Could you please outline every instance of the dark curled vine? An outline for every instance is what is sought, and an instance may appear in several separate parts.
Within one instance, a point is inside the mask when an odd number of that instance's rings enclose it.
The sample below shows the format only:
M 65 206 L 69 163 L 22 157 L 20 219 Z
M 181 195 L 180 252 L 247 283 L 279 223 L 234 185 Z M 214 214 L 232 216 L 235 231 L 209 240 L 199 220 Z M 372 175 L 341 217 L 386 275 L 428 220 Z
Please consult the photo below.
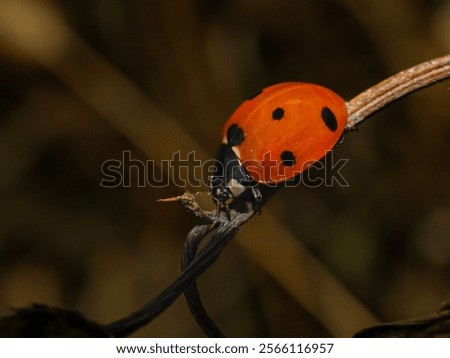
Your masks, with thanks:
M 163 201 L 174 201 L 179 202 L 190 211 L 201 218 L 201 222 L 192 229 L 187 236 L 182 264 L 182 271 L 179 277 L 159 295 L 149 303 L 127 317 L 107 325 L 107 329 L 112 332 L 115 337 L 125 337 L 144 326 L 173 303 L 182 293 L 186 292 L 188 304 L 198 323 L 208 336 L 223 336 L 221 331 L 207 314 L 200 299 L 195 280 L 209 267 L 217 260 L 221 252 L 238 231 L 255 213 L 251 203 L 247 202 L 244 208 L 239 208 L 243 211 L 231 210 L 231 220 L 227 219 L 224 213 L 210 212 L 203 211 L 196 202 L 193 195 L 187 192 L 181 196 L 171 199 L 167 199 Z M 196 252 L 202 240 L 210 233 L 212 234 L 200 251 Z

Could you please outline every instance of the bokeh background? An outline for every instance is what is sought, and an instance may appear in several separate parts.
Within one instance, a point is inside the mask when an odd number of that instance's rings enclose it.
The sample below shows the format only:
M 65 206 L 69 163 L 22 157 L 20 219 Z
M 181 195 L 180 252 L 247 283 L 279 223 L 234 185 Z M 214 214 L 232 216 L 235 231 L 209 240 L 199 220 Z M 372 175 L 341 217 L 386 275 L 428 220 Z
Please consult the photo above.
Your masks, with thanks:
M 441 0 L 293 0 L 199 1 L 52 0 L 0 0 L 0 315 L 11 313 L 10 308 L 40 302 L 78 310 L 90 318 L 105 323 L 119 319 L 155 296 L 177 277 L 185 235 L 198 221 L 176 204 L 158 203 L 156 199 L 180 195 L 184 189 L 172 183 L 165 188 L 138 187 L 134 168 L 130 187 L 101 188 L 101 164 L 110 159 L 121 160 L 123 151 L 131 151 L 132 158 L 160 162 L 179 150 L 185 154 L 193 150 L 201 161 L 213 158 L 223 123 L 241 101 L 266 86 L 283 81 L 314 82 L 332 88 L 347 100 L 379 81 L 403 69 L 450 52 L 450 1 Z M 368 119 L 335 150 L 333 157 L 350 159 L 342 171 L 349 187 L 291 188 L 280 191 L 226 248 L 219 261 L 200 278 L 199 284 L 207 309 L 229 337 L 346 337 L 374 323 L 414 317 L 437 311 L 443 301 L 450 300 L 450 93 L 448 80 L 409 96 Z M 150 337 L 202 337 L 182 298 L 135 336 Z M 171 177 L 159 165 L 149 175 Z M 204 205 L 210 205 L 208 195 L 202 195 Z M 207 187 L 187 189 L 206 192 Z

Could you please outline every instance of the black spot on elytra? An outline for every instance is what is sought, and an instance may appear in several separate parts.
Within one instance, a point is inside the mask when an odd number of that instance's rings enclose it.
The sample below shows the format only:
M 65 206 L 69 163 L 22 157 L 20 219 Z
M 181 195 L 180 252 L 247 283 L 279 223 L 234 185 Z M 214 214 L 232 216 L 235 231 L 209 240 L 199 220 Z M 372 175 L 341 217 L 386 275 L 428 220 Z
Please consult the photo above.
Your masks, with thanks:
M 243 142 L 244 138 L 244 133 L 242 129 L 236 124 L 233 124 L 228 128 L 227 133 L 227 139 L 228 145 L 232 147 L 235 146 L 239 145 Z
M 327 127 L 333 132 L 337 130 L 338 125 L 337 120 L 334 114 L 328 107 L 324 107 L 321 112 L 321 115 L 322 119 Z
M 280 156 L 282 163 L 285 166 L 291 167 L 295 165 L 296 161 L 296 159 L 294 155 L 291 151 L 283 151 Z
M 284 112 L 285 112 L 283 108 L 277 107 L 272 113 L 272 119 L 275 120 L 281 120 L 284 116 Z

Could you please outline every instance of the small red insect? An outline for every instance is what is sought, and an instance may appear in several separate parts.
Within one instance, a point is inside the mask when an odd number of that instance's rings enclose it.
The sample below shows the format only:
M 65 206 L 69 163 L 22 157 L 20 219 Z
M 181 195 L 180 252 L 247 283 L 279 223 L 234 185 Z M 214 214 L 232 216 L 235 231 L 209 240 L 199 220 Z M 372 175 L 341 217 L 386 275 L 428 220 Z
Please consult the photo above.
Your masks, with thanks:
M 320 159 L 337 144 L 346 127 L 347 111 L 345 101 L 333 91 L 318 85 L 298 82 L 288 82 L 274 85 L 266 88 L 259 94 L 243 103 L 231 116 L 225 124 L 222 132 L 223 142 L 218 149 L 214 173 L 210 180 L 211 194 L 220 208 L 225 207 L 246 191 L 251 190 L 257 205 L 262 199 L 260 188 L 292 179 Z

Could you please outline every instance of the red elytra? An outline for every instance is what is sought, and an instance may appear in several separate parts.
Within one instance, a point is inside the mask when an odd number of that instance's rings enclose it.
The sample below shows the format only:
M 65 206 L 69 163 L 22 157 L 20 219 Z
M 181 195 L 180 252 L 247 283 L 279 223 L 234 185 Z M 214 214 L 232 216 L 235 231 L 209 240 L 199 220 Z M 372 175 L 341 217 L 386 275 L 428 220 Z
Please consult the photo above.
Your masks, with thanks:
M 347 108 L 344 100 L 334 92 L 324 87 L 313 84 L 298 82 L 286 82 L 267 87 L 258 95 L 246 101 L 240 106 L 236 110 L 227 121 L 222 131 L 223 143 L 227 144 L 227 132 L 231 125 L 235 124 L 242 130 L 244 138 L 241 144 L 231 147 L 248 173 L 258 183 L 267 184 L 281 182 L 292 178 L 320 159 L 335 146 L 345 129 L 347 117 Z

